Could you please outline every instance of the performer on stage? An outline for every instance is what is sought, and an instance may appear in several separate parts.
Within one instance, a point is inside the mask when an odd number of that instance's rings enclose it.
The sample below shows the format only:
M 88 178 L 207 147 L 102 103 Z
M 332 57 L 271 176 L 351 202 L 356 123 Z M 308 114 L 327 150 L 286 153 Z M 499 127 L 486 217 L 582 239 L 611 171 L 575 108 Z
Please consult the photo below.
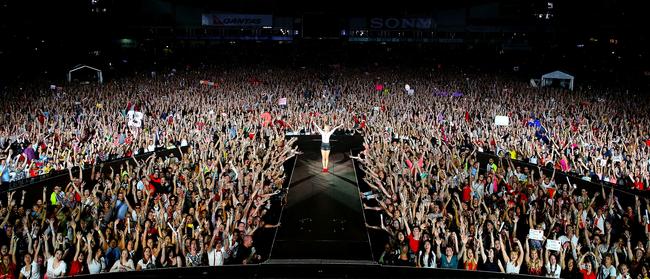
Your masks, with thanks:
M 329 125 L 325 125 L 323 130 L 318 125 L 314 123 L 315 127 L 317 128 L 318 132 L 322 137 L 321 149 L 322 159 L 322 165 L 323 169 L 322 172 L 328 172 L 329 154 L 331 149 L 330 140 L 330 136 L 340 127 L 344 124 L 337 126 L 330 130 Z

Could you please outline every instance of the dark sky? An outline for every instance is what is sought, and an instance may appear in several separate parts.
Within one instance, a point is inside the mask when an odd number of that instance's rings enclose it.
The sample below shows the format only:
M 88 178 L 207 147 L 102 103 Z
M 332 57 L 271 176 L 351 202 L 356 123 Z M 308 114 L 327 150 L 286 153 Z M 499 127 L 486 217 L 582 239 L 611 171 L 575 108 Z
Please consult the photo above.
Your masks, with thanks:
M 366 15 L 383 16 L 427 15 L 436 10 L 476 7 L 495 2 L 499 7 L 499 17 L 506 19 L 517 19 L 512 23 L 527 24 L 520 19 L 530 20 L 530 14 L 536 9 L 545 6 L 547 1 L 554 2 L 557 21 L 565 28 L 575 27 L 597 29 L 603 26 L 614 25 L 626 28 L 650 26 L 650 19 L 645 14 L 640 1 L 604 0 L 505 0 L 499 1 L 477 0 L 445 1 L 407 1 L 403 0 L 383 1 L 367 1 L 336 0 L 318 1 L 257 0 L 234 0 L 230 1 L 212 0 L 99 0 L 99 7 L 106 7 L 110 13 L 105 16 L 97 16 L 89 12 L 91 0 L 39 1 L 11 0 L 0 0 L 0 32 L 14 32 L 26 30 L 62 34 L 76 31 L 91 31 L 104 25 L 118 29 L 122 26 L 137 25 L 173 25 L 178 13 L 185 11 L 202 12 L 219 11 L 241 13 L 270 13 L 276 16 L 291 16 L 305 14 L 312 14 L 335 17 L 360 16 Z
M 650 17 L 645 14 L 647 10 L 640 1 L 606 0 L 503 0 L 499 1 L 479 0 L 442 1 L 428 0 L 411 1 L 405 0 L 380 1 L 330 0 L 323 1 L 307 0 L 298 1 L 276 0 L 98 0 L 97 8 L 109 11 L 101 14 L 91 12 L 91 0 L 0 0 L 0 68 L 12 69 L 9 65 L 30 64 L 37 65 L 48 59 L 50 65 L 78 59 L 66 57 L 63 52 L 76 55 L 87 53 L 91 50 L 110 45 L 112 40 L 128 37 L 135 27 L 150 26 L 163 26 L 184 27 L 178 22 L 200 22 L 200 13 L 219 12 L 271 14 L 275 17 L 305 16 L 305 23 L 326 26 L 337 24 L 344 25 L 347 18 L 361 16 L 430 16 L 441 10 L 459 10 L 465 13 L 468 25 L 488 25 L 535 26 L 540 23 L 550 26 L 558 39 L 572 47 L 581 38 L 598 37 L 603 38 L 618 37 L 624 45 L 645 51 L 650 50 L 646 29 L 650 24 Z M 549 1 L 554 3 L 554 19 L 549 22 L 537 22 L 531 14 L 545 8 Z M 334 33 L 339 32 L 336 26 Z

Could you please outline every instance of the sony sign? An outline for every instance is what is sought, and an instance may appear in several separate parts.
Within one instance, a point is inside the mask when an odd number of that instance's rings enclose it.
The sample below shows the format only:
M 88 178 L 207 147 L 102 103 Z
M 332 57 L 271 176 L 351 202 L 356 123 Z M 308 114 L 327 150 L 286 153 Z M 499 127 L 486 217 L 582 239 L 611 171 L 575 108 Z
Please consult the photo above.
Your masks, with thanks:
M 370 18 L 370 28 L 373 29 L 432 29 L 432 18 Z

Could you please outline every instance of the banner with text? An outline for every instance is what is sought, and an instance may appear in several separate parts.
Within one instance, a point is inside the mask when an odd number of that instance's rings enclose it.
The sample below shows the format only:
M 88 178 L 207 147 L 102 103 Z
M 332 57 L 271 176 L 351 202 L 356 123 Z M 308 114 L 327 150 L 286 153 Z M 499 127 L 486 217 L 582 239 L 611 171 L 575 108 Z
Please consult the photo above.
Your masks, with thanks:
M 369 29 L 399 29 L 403 30 L 426 29 L 432 29 L 434 26 L 434 21 L 430 18 L 403 18 L 389 17 L 385 18 L 378 17 L 374 18 L 369 18 Z
M 273 22 L 272 15 L 254 14 L 225 14 L 212 13 L 208 14 L 202 14 L 202 25 L 207 26 L 219 26 L 242 27 L 257 27 L 272 26 Z

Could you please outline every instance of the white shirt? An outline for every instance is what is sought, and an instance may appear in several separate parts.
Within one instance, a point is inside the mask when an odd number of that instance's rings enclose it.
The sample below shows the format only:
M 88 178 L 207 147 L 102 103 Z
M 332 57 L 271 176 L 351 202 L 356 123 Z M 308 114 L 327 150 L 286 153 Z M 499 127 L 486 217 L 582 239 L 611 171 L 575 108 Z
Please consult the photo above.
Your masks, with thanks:
M 321 135 L 322 141 L 322 143 L 329 143 L 330 137 L 333 133 L 334 133 L 335 129 L 329 130 L 331 131 L 326 132 L 317 127 L 318 131 Z
M 153 264 L 154 266 L 151 268 L 155 268 L 155 255 L 154 257 L 152 254 L 148 262 L 144 262 L 144 258 L 140 259 L 137 264 L 143 270 L 149 269 L 147 266 L 151 264 Z
M 551 267 L 551 266 L 548 262 L 546 265 L 547 274 L 546 277 L 553 278 L 560 278 L 561 272 L 562 269 L 560 265 L 556 263 L 555 266 L 556 267 Z
M 23 278 L 28 279 L 40 279 L 40 270 L 38 265 L 36 262 L 32 262 L 30 271 L 26 271 L 26 267 L 22 267 L 20 271 L 20 272 L 23 276 Z
M 542 181 L 541 184 L 545 189 L 554 188 L 555 184 L 555 182 L 551 181 L 550 180 L 548 184 L 547 185 L 545 181 Z
M 604 232 L 604 225 L 605 221 L 603 216 L 601 215 L 602 216 L 597 216 L 594 221 L 596 227 L 602 232 Z
M 422 267 L 427 268 L 436 268 L 437 266 L 436 256 L 435 253 L 432 253 L 431 257 L 432 257 L 431 261 L 431 265 L 429 265 L 429 260 L 430 262 L 429 255 L 428 253 L 422 257 L 422 261 L 421 263 Z
M 208 258 L 208 262 L 209 266 L 220 266 L 224 265 L 224 261 L 227 256 L 226 252 L 225 247 L 222 247 L 222 248 L 218 250 L 214 248 L 207 252 Z
M 478 182 L 473 183 L 472 186 L 472 191 L 478 195 L 479 197 L 483 197 L 484 193 L 484 191 L 485 185 L 482 184 L 477 181 Z
M 64 276 L 67 267 L 65 262 L 62 260 L 59 261 L 59 265 L 56 269 L 53 267 L 54 261 L 54 257 L 50 257 L 47 261 L 47 269 L 46 273 L 49 279 L 50 278 L 59 278 Z
M 598 278 L 604 278 L 608 279 L 613 276 L 614 277 L 616 277 L 616 268 L 612 265 L 608 267 L 607 267 L 603 265 L 603 266 L 600 267 L 600 273 Z
M 616 277 L 616 269 L 612 264 L 609 268 L 603 265 L 602 267 L 601 265 L 601 269 L 598 275 L 600 276 L 598 278 L 608 279 L 611 277 Z
M 118 259 L 110 270 L 110 272 L 123 272 L 136 270 L 135 269 L 133 265 L 133 262 L 130 258 L 125 265 L 122 264 L 120 259 Z
M 98 262 L 93 259 L 92 259 L 88 265 L 89 273 L 92 274 L 98 274 L 104 270 L 105 270 L 105 264 L 104 259 L 102 256 L 99 261 L 100 262 Z
M 515 264 L 511 262 L 507 262 L 506 267 L 506 273 L 511 274 L 519 274 L 521 265 L 517 266 L 513 265 Z

